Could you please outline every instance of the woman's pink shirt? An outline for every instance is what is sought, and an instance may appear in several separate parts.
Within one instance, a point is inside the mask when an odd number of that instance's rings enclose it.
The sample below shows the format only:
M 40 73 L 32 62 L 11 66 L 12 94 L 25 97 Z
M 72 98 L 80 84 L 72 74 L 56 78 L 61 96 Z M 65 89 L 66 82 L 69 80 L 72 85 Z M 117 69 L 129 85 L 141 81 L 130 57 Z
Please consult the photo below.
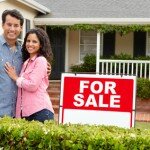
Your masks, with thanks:
M 21 108 L 22 110 L 22 116 L 29 116 L 43 109 L 47 109 L 54 113 L 54 112 L 50 98 L 48 92 L 47 94 L 47 89 L 49 85 L 49 82 L 47 72 L 47 60 L 42 56 L 38 57 L 36 56 L 31 59 L 29 59 L 24 63 L 19 77 L 16 82 L 16 83 L 18 87 L 18 94 L 16 108 L 16 118 L 20 118 L 21 116 Z M 22 87 L 22 91 L 21 93 L 21 89 Z

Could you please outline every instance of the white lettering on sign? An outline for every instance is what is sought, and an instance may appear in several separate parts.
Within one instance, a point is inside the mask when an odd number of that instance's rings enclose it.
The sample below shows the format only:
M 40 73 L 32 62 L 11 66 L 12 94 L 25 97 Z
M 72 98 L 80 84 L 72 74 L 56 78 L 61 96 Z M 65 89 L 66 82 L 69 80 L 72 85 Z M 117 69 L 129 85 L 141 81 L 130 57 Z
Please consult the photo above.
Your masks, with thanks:
M 91 83 L 90 89 L 92 92 L 93 93 L 98 94 L 96 93 L 101 93 L 103 90 L 103 84 L 102 83 L 98 81 L 95 81 Z M 99 89 L 96 89 L 96 85 L 98 88 Z
M 80 93 L 84 93 L 84 89 L 90 87 L 88 86 L 89 82 L 90 81 L 80 81 Z
M 120 108 L 120 95 L 111 95 L 110 100 L 110 107 L 115 108 Z M 118 103 L 118 104 L 117 105 L 117 103 Z
M 103 83 L 99 81 L 93 81 L 90 85 L 90 83 L 91 82 L 83 80 L 85 81 L 80 81 L 80 87 L 79 91 L 80 93 L 74 95 L 74 99 L 75 101 L 73 102 L 74 106 L 79 107 L 90 107 L 88 106 L 98 107 L 109 108 L 107 107 L 116 108 L 120 108 L 120 95 L 115 95 L 116 93 L 116 89 L 115 91 L 116 86 L 116 82 L 106 81 Z M 90 92 L 92 93 L 88 95 L 87 99 L 85 99 L 84 94 L 85 89 L 89 89 L 89 93 Z M 105 103 L 104 100 L 104 96 L 105 95 L 108 94 L 109 94 L 109 102 Z M 94 94 L 99 94 L 98 97 L 99 97 L 97 101 Z M 104 95 L 102 95 L 101 92 L 104 92 Z
M 84 99 L 83 101 L 84 95 L 80 94 L 76 94 L 74 97 L 74 98 L 76 101 L 77 102 L 73 102 L 76 107 L 80 107 L 84 105 Z
M 109 90 L 111 93 L 112 94 L 116 94 L 115 87 L 116 87 L 116 83 L 114 82 L 105 82 L 105 94 L 109 94 Z
M 81 106 L 87 107 L 91 106 L 95 107 L 108 108 L 110 106 L 112 108 L 120 108 L 120 99 L 117 98 L 120 98 L 120 95 L 110 95 L 110 102 L 109 104 L 104 102 L 104 100 L 103 95 L 99 95 L 99 99 L 98 102 L 97 102 L 94 94 L 90 94 L 87 99 L 87 100 L 84 99 L 84 95 L 82 94 L 76 94 L 74 97 L 75 102 L 73 102 L 74 106 L 79 107 L 83 107 Z
M 104 93 L 107 94 L 109 94 L 109 92 L 112 94 L 116 94 L 115 87 L 116 87 L 116 83 L 114 82 L 106 81 L 104 84 L 104 86 L 102 82 L 98 81 L 94 81 L 90 84 L 92 85 L 90 85 L 89 84 L 89 81 L 80 81 L 80 88 L 79 92 L 82 93 L 84 93 L 84 89 L 87 88 L 89 88 L 89 85 L 90 86 L 90 89 L 92 92 L 93 93 L 98 94 L 96 93 L 101 93 L 104 89 Z M 98 87 L 97 89 L 95 88 Z
M 99 95 L 99 107 L 107 108 L 108 106 L 108 104 L 105 104 L 103 100 L 103 95 Z
M 92 93 L 91 96 L 90 94 L 85 104 L 85 107 L 89 107 L 91 104 L 93 107 L 97 107 L 97 103 L 96 102 L 95 97 Z

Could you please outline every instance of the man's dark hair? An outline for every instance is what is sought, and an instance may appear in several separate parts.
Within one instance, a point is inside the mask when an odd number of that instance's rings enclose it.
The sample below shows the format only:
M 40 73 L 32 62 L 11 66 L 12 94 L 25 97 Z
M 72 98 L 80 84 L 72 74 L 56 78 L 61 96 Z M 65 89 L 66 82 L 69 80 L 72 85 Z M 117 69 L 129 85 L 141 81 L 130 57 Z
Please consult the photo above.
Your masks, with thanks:
M 16 18 L 16 19 L 20 20 L 20 25 L 22 26 L 24 22 L 24 19 L 22 15 L 18 10 L 14 9 L 10 10 L 5 10 L 2 14 L 2 23 L 4 24 L 6 20 L 6 16 L 9 15 Z

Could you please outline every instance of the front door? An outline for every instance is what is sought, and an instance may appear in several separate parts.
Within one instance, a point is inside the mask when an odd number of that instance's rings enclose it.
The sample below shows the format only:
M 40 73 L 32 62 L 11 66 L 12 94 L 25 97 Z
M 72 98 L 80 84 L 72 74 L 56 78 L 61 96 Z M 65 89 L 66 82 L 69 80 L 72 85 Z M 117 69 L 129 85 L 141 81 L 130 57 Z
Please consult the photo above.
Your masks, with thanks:
M 52 68 L 52 72 L 50 78 L 52 80 L 60 80 L 61 78 L 61 73 L 64 72 L 65 64 L 65 39 L 66 33 L 64 29 L 60 29 L 56 28 L 57 29 L 52 29 L 49 27 L 47 27 L 47 32 L 50 39 L 52 49 L 54 57 L 53 60 Z

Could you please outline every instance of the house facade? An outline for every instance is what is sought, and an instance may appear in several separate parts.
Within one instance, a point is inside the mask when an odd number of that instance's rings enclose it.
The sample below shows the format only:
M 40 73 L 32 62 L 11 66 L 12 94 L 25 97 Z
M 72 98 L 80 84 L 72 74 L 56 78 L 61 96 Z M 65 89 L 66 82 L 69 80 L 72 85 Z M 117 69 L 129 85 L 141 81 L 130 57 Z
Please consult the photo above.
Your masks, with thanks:
M 48 14 L 35 17 L 34 20 L 35 25 L 39 26 L 44 24 L 47 28 L 47 30 L 51 40 L 57 42 L 53 48 L 55 57 L 62 56 L 57 59 L 57 63 L 59 63 L 62 65 L 58 71 L 65 72 L 70 72 L 70 65 L 80 64 L 84 56 L 88 53 L 92 53 L 108 57 L 112 55 L 118 55 L 122 53 L 128 54 L 133 57 L 140 56 L 150 56 L 150 40 L 148 31 L 142 31 L 138 30 L 134 32 L 132 30 L 125 35 L 121 35 L 118 28 L 118 32 L 99 33 L 97 30 L 93 31 L 85 31 L 81 28 L 77 30 L 65 29 L 59 29 L 60 35 L 57 31 L 52 33 L 50 27 L 57 26 L 65 25 L 86 24 L 96 24 L 119 25 L 148 25 L 150 22 L 150 8 L 150 1 L 130 0 L 118 0 L 120 1 L 112 0 L 96 0 L 92 1 L 88 0 L 78 0 L 74 1 L 68 0 L 63 0 L 58 2 L 57 0 L 44 0 L 43 5 L 47 6 L 52 11 Z M 131 66 L 141 69 L 141 66 L 145 65 L 144 68 L 150 67 L 148 62 L 140 62 L 134 61 L 134 64 L 129 64 L 122 62 L 126 69 L 131 65 Z M 98 59 L 96 68 L 104 68 L 100 67 L 100 63 L 107 68 L 107 64 L 104 64 Z M 135 74 L 132 68 L 128 70 L 132 70 L 129 74 Z M 62 46 L 59 45 L 61 38 L 62 40 Z M 42 0 L 35 0 L 41 4 Z M 143 74 L 147 74 L 146 70 Z M 97 69 L 98 73 L 101 70 Z M 106 69 L 105 72 L 109 72 Z M 140 75 L 141 78 L 144 75 Z M 63 53 L 61 56 L 61 52 Z M 57 35 L 54 34 L 57 33 Z M 57 69 L 57 67 L 54 68 Z
M 34 1 L 18 0 L 0 0 L 0 16 L 4 10 L 9 9 L 16 9 L 20 11 L 24 17 L 24 21 L 23 30 L 19 38 L 22 41 L 26 33 L 30 28 L 34 28 L 35 26 L 33 21 L 36 15 L 37 17 L 37 14 L 42 13 L 40 14 L 45 14 L 51 11 L 46 7 L 45 7 L 42 5 Z M 0 33 L 1 35 L 3 31 L 2 28 L 2 20 L 0 20 Z
M 120 1 L 112 0 L 92 0 L 94 1 L 86 0 L 63 0 L 59 1 L 55 0 L 17 0 L 2 0 L 0 3 L 0 13 L 6 8 L 15 8 L 21 11 L 27 21 L 24 26 L 24 29 L 20 39 L 22 39 L 28 29 L 37 26 L 44 28 L 47 32 L 50 38 L 51 43 L 54 55 L 53 69 L 51 77 L 52 79 L 59 80 L 62 72 L 70 72 L 70 68 L 72 65 L 79 64 L 82 62 L 84 56 L 91 53 L 94 54 L 108 57 L 114 55 L 118 55 L 122 53 L 128 54 L 134 57 L 137 56 L 150 56 L 150 35 L 149 31 L 137 31 L 135 32 L 131 31 L 124 35 L 120 34 L 119 31 L 113 32 L 103 33 L 96 30 L 91 30 L 86 31 L 81 28 L 75 30 L 68 28 L 63 28 L 60 26 L 69 26 L 77 24 L 88 24 L 93 25 L 97 24 L 118 25 L 132 25 L 136 24 L 141 25 L 145 25 L 150 24 L 150 1 L 132 0 L 118 0 Z M 97 68 L 101 66 L 99 66 L 100 61 L 98 59 L 97 64 Z

